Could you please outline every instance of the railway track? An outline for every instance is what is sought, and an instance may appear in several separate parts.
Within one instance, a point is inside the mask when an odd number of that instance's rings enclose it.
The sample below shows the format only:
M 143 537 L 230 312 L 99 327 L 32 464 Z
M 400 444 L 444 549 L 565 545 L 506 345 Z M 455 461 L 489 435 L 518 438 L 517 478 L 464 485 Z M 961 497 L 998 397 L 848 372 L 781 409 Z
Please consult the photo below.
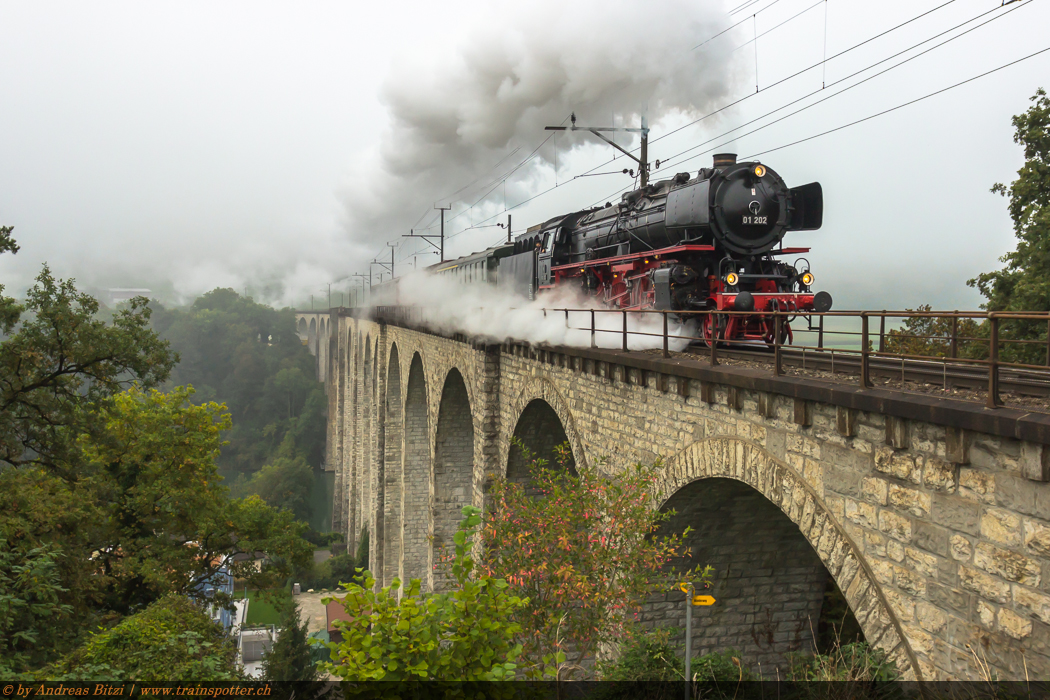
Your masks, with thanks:
M 872 378 L 893 379 L 950 390 L 954 388 L 976 391 L 986 391 L 988 386 L 988 370 L 982 366 L 951 365 L 933 360 L 903 360 L 880 357 L 869 357 L 869 373 Z M 782 367 L 825 372 L 837 375 L 860 377 L 860 358 L 852 353 L 826 349 L 822 352 L 784 347 L 782 351 Z M 1002 367 L 999 371 L 1000 390 L 1005 393 L 1021 396 L 1044 398 L 1050 397 L 1050 367 L 1045 372 Z M 722 358 L 772 364 L 775 357 L 771 349 L 718 348 L 717 357 Z M 707 346 L 694 345 L 687 348 L 685 352 L 702 356 L 711 354 Z

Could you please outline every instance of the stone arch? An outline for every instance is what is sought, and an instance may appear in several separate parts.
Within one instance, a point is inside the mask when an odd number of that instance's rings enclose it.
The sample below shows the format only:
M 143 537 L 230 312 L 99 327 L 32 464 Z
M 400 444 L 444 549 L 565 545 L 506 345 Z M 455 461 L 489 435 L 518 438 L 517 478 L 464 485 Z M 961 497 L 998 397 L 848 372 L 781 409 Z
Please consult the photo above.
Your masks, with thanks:
M 713 437 L 694 442 L 669 460 L 662 473 L 656 496 L 662 508 L 696 507 L 697 503 L 710 503 L 719 508 L 726 499 L 734 499 L 745 508 L 758 509 L 762 518 L 782 515 L 809 546 L 810 550 L 836 581 L 870 644 L 886 651 L 905 679 L 922 680 L 920 667 L 898 621 L 858 548 L 816 493 L 799 474 L 753 443 L 731 437 Z M 776 542 L 763 543 L 752 525 L 740 553 L 744 555 L 784 545 Z M 769 631 L 770 613 L 751 611 L 742 605 L 735 613 L 756 616 L 752 619 L 759 637 Z M 777 571 L 769 570 L 769 593 L 777 596 Z M 742 558 L 736 571 L 747 573 L 739 567 L 747 562 Z M 791 636 L 792 630 L 780 630 L 779 634 Z M 764 569 L 757 567 L 750 574 L 763 573 Z M 778 631 L 774 629 L 771 637 L 776 643 Z
M 317 330 L 317 318 L 311 318 L 309 324 L 307 336 L 308 342 L 308 346 L 311 352 L 316 355 L 317 348 L 316 344 Z
M 394 577 L 399 576 L 399 564 L 401 557 L 401 509 L 403 426 L 403 413 L 399 351 L 396 344 L 392 344 L 389 351 L 385 408 L 386 418 L 384 485 L 383 542 L 379 544 L 383 565 L 381 580 L 382 585 L 388 585 Z
M 308 325 L 305 317 L 300 317 L 297 324 L 297 333 L 299 334 L 300 338 L 304 340 L 308 338 Z
M 443 555 L 447 556 L 454 553 L 453 536 L 462 517 L 462 507 L 472 503 L 472 489 L 475 451 L 473 418 L 466 384 L 458 369 L 454 368 L 449 371 L 444 383 L 439 405 L 435 443 L 433 475 L 434 481 L 432 563 L 437 564 Z M 438 571 L 434 571 L 434 589 L 444 588 L 445 581 Z
M 555 424 L 554 417 L 560 430 L 557 435 L 538 442 L 535 447 L 530 446 L 534 451 L 538 448 L 546 453 L 537 455 L 549 459 L 553 457 L 550 448 L 567 441 L 572 451 L 573 461 L 576 465 L 587 465 L 587 459 L 567 401 L 548 379 L 536 377 L 530 380 L 518 395 L 511 408 L 513 432 L 504 435 L 500 449 L 502 473 L 509 478 L 515 478 L 511 473 L 512 467 L 519 475 L 525 464 L 517 450 L 512 449 L 512 438 L 516 436 L 520 438 L 519 429 L 528 430 L 533 418 L 539 418 L 543 424 L 553 428 Z M 525 415 L 530 406 L 537 401 L 541 402 L 530 411 L 530 417 Z M 522 418 L 527 418 L 524 424 Z
M 410 367 L 404 415 L 404 444 L 401 494 L 402 498 L 401 510 L 403 523 L 401 551 L 402 555 L 401 578 L 405 583 L 415 578 L 421 579 L 424 587 L 428 589 L 431 583 L 428 542 L 430 481 L 431 471 L 430 426 L 428 407 L 428 390 L 422 358 L 418 352 L 413 355 Z

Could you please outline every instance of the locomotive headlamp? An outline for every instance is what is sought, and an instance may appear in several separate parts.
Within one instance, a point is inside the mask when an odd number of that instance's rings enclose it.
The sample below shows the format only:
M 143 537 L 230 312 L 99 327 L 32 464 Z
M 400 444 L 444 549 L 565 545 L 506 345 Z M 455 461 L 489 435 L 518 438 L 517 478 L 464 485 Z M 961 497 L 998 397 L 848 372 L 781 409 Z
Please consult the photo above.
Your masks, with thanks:
M 807 272 L 802 275 L 801 280 L 802 284 L 807 287 L 812 286 L 814 281 L 814 277 L 812 273 Z
M 739 279 L 738 274 L 731 272 L 726 275 L 725 280 L 726 284 L 730 286 L 734 286 L 738 283 Z
M 766 173 L 766 168 L 762 165 L 757 163 L 752 170 L 754 176 L 759 178 L 763 177 Z

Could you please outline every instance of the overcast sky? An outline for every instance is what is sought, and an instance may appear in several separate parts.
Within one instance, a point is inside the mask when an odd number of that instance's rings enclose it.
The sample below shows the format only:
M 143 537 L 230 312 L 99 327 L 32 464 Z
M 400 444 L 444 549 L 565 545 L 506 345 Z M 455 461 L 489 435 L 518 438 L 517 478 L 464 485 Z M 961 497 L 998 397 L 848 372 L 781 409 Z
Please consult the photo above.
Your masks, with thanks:
M 567 137 L 546 141 L 545 123 L 562 123 L 574 109 L 582 123 L 635 125 L 644 110 L 652 126 L 650 157 L 670 162 L 657 176 L 708 166 L 712 148 L 758 156 L 794 186 L 818 179 L 824 186 L 825 216 L 821 231 L 789 234 L 788 245 L 808 245 L 818 287 L 832 292 L 837 308 L 976 307 L 981 299 L 964 281 L 996 266 L 1014 241 L 1004 199 L 988 191 L 993 182 L 1011 182 L 1023 159 L 1010 122 L 1039 86 L 1050 88 L 1050 52 L 883 116 L 781 150 L 770 150 L 905 103 L 1050 46 L 1050 1 L 946 0 L 762 0 L 731 16 L 742 0 L 645 3 L 622 0 L 452 3 L 66 2 L 0 0 L 0 223 L 14 226 L 22 252 L 0 258 L 0 283 L 20 294 L 46 261 L 56 273 L 92 287 L 150 287 L 166 298 L 187 299 L 217 286 L 232 286 L 273 302 L 303 304 L 346 286 L 394 241 L 400 266 L 436 262 L 423 241 L 399 238 L 412 228 L 436 231 L 434 204 L 450 204 L 447 250 L 456 256 L 496 243 L 509 208 L 516 232 L 551 216 L 617 197 L 631 178 L 618 174 L 572 179 L 585 171 L 608 172 L 631 166 L 606 146 Z M 835 97 L 837 92 L 991 18 L 992 22 Z M 658 141 L 666 133 L 755 92 L 759 94 Z M 845 50 L 942 4 L 926 16 L 840 56 Z M 985 16 L 894 58 L 889 57 L 986 12 Z M 751 134 L 747 132 L 819 100 L 823 102 Z M 778 81 L 814 64 L 819 67 L 772 87 Z M 694 48 L 737 21 L 738 27 Z

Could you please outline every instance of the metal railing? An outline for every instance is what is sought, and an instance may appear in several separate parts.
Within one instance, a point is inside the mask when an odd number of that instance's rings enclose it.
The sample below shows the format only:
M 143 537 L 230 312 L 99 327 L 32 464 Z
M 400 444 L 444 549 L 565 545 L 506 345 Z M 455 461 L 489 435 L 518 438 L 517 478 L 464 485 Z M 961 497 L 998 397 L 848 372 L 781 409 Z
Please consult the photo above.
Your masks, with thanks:
M 873 370 L 885 375 L 887 361 L 899 362 L 903 390 L 907 372 L 922 369 L 931 374 L 931 366 L 940 366 L 946 390 L 949 386 L 949 371 L 970 370 L 965 378 L 972 380 L 977 369 L 985 379 L 987 408 L 997 408 L 1004 405 L 999 392 L 1004 368 L 1011 371 L 1011 381 L 1034 387 L 1046 386 L 1041 394 L 1050 396 L 1050 312 L 1015 313 L 999 312 L 832 311 L 806 314 L 783 311 L 760 314 L 771 321 L 772 329 L 765 340 L 756 342 L 772 354 L 772 374 L 783 375 L 785 358 L 800 359 L 804 370 L 807 360 L 830 360 L 831 374 L 840 374 L 839 369 L 852 373 L 855 364 L 858 383 L 865 388 L 873 387 Z M 598 339 L 618 334 L 621 351 L 630 351 L 632 338 L 670 358 L 671 345 L 701 344 L 711 366 L 718 366 L 720 351 L 755 348 L 756 340 L 748 343 L 718 339 L 715 334 L 698 333 L 693 328 L 721 328 L 731 316 L 756 317 L 755 312 L 632 310 L 592 308 L 500 309 L 501 314 L 520 312 L 564 315 L 565 329 L 589 335 L 590 347 L 609 346 Z M 448 327 L 448 322 L 435 321 L 444 315 L 438 307 L 376 307 L 372 313 L 376 319 L 399 325 Z M 935 332 L 911 332 L 905 329 L 910 319 Z M 1040 363 L 1015 361 L 1017 357 L 1030 360 L 1036 351 L 1032 346 L 1039 346 Z M 796 342 L 802 336 L 813 337 L 811 344 Z M 1036 326 L 1045 337 L 1030 338 Z M 878 331 L 873 331 L 872 320 L 878 320 Z M 648 320 L 655 317 L 660 321 L 656 326 Z

